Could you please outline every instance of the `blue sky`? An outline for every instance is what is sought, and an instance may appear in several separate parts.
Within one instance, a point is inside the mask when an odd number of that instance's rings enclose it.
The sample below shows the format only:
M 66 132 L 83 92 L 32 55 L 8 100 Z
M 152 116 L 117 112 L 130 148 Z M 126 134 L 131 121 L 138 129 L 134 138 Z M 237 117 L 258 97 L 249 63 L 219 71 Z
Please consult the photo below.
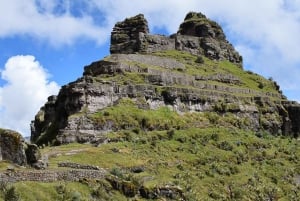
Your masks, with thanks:
M 260 74 L 267 78 L 271 77 L 279 83 L 285 95 L 290 99 L 300 101 L 300 47 L 300 0 L 185 0 L 151 0 L 147 1 L 137 0 L 12 0 L 0 0 L 0 127 L 14 129 L 26 136 L 30 135 L 30 122 L 49 95 L 56 94 L 61 86 L 75 80 L 82 75 L 84 66 L 109 54 L 110 31 L 116 22 L 139 13 L 143 13 L 147 19 L 152 33 L 169 34 L 175 33 L 187 12 L 192 11 L 201 12 L 222 25 L 228 40 L 232 43 L 244 58 L 244 68 Z

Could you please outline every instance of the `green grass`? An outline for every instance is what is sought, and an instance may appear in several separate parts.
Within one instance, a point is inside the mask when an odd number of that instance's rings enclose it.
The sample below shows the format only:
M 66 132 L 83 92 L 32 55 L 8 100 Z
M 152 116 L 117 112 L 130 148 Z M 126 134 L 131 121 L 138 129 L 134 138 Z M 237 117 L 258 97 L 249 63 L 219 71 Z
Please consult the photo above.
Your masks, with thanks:
M 172 107 L 165 106 L 155 109 L 145 109 L 144 107 L 146 100 L 142 98 L 133 99 L 123 98 L 115 105 L 101 110 L 89 116 L 89 118 L 93 120 L 94 124 L 101 128 L 108 128 L 114 131 L 125 130 L 136 133 L 148 131 L 160 131 L 173 129 L 177 130 L 195 127 L 202 128 L 220 126 L 230 128 L 238 128 L 247 130 L 259 127 L 263 130 L 268 130 L 270 126 L 270 122 L 275 125 L 281 125 L 281 119 L 277 113 L 271 114 L 268 113 L 264 114 L 259 114 L 259 125 L 252 125 L 253 120 L 249 117 L 245 116 L 239 116 L 235 113 L 239 110 L 239 104 L 227 103 L 222 101 L 216 102 L 211 109 L 216 112 L 189 112 L 179 113 L 174 111 Z M 162 93 L 166 89 L 161 89 Z M 271 131 L 274 133 L 277 131 Z
M 200 128 L 194 127 L 170 130 L 152 131 L 119 130 L 108 134 L 112 142 L 95 147 L 87 144 L 79 144 L 75 143 L 53 147 L 46 147 L 42 150 L 42 154 L 49 154 L 49 169 L 58 169 L 57 163 L 65 161 L 74 162 L 82 164 L 91 164 L 105 168 L 115 174 L 118 173 L 119 179 L 140 184 L 149 189 L 155 189 L 156 187 L 170 185 L 179 186 L 188 200 L 238 200 L 264 200 L 268 199 L 283 200 L 297 200 L 296 192 L 300 189 L 294 182 L 294 177 L 300 174 L 300 167 L 299 158 L 300 154 L 299 141 L 286 137 L 276 137 L 266 134 L 260 135 L 233 127 L 224 127 L 220 125 Z M 113 189 L 111 185 L 105 180 L 96 182 L 91 180 L 80 183 L 74 182 L 56 182 L 52 183 L 30 182 L 19 182 L 14 184 L 17 193 L 21 196 L 22 200 L 61 200 L 62 194 L 57 193 L 57 187 L 61 185 L 65 187 L 65 196 L 80 195 L 83 200 L 91 200 L 91 196 L 97 192 L 104 196 L 108 196 L 113 200 L 127 200 L 127 198 L 118 191 Z M 143 173 L 132 173 L 128 169 L 138 166 L 146 167 Z M 164 110 L 160 113 L 167 118 L 173 112 Z M 127 99 L 127 104 L 131 104 Z M 72 155 L 68 154 L 73 151 Z
M 135 66 L 141 69 L 145 73 L 129 72 L 125 72 L 121 74 L 112 75 L 108 75 L 104 74 L 94 78 L 99 81 L 111 81 L 121 85 L 134 84 L 143 84 L 147 85 L 152 83 L 147 83 L 147 78 L 148 74 L 146 69 L 151 69 L 160 71 L 166 73 L 174 73 L 180 75 L 187 74 L 187 75 L 207 77 L 208 80 L 200 81 L 194 81 L 200 83 L 213 85 L 225 87 L 224 86 L 233 88 L 246 90 L 249 89 L 255 94 L 250 94 L 250 96 L 256 96 L 255 93 L 259 94 L 261 96 L 270 96 L 267 94 L 273 94 L 276 96 L 271 98 L 275 100 L 281 100 L 282 98 L 279 90 L 276 85 L 277 85 L 274 81 L 266 79 L 258 74 L 248 71 L 243 70 L 241 67 L 228 61 L 214 61 L 202 55 L 203 63 L 198 63 L 197 60 L 198 57 L 187 52 L 174 50 L 170 50 L 166 51 L 151 53 L 156 56 L 171 58 L 176 60 L 180 62 L 185 65 L 185 69 L 175 69 L 171 70 L 158 66 L 147 65 L 143 63 L 138 62 L 122 61 L 128 64 Z M 210 77 L 218 75 L 230 75 L 238 79 L 241 82 L 231 83 L 225 83 L 219 80 L 211 80 Z M 235 93 L 232 95 L 241 96 L 245 94 Z M 178 86 L 181 87 L 187 87 L 192 88 L 192 86 Z
M 111 107 L 107 108 L 92 115 L 92 118 L 97 124 L 101 125 L 107 122 L 112 122 L 115 130 L 122 129 L 134 128 L 138 128 L 150 130 L 166 130 L 173 127 L 177 127 L 179 128 L 183 126 L 184 122 L 181 116 L 175 112 L 170 110 L 168 107 L 162 107 L 157 110 L 147 110 L 141 109 L 130 99 L 122 99 L 118 105 Z
M 14 185 L 16 187 L 16 191 L 20 196 L 22 200 L 23 201 L 44 200 L 42 201 L 64 200 L 75 200 L 74 197 L 78 196 L 83 200 L 90 200 L 91 194 L 91 190 L 87 185 L 75 182 L 56 182 L 52 183 L 30 182 L 19 182 Z M 61 188 L 61 190 L 58 189 Z
M 125 179 L 129 175 L 130 177 L 140 181 L 148 188 L 167 185 L 177 185 L 184 189 L 185 195 L 199 199 L 229 199 L 228 188 L 235 192 L 236 200 L 244 200 L 250 198 L 252 200 L 267 199 L 267 196 L 275 196 L 277 200 L 296 200 L 295 193 L 298 187 L 292 182 L 295 175 L 300 174 L 299 155 L 300 157 L 299 143 L 296 139 L 277 137 L 266 135 L 260 138 L 256 136 L 253 132 L 221 127 L 217 128 L 194 128 L 177 130 L 170 136 L 167 131 L 153 131 L 136 133 L 132 132 L 130 138 L 126 138 L 128 131 L 120 131 L 109 134 L 113 137 L 119 138 L 119 142 L 113 142 L 96 147 L 74 144 L 56 147 L 56 151 L 65 151 L 70 149 L 86 148 L 83 152 L 68 156 L 63 154 L 50 159 L 51 167 L 55 167 L 58 162 L 67 160 L 84 164 L 92 164 L 111 169 L 118 168 Z M 146 166 L 145 172 L 132 175 L 127 169 L 136 166 Z M 46 153 L 53 148 L 47 147 L 42 151 Z
M 15 166 L 11 163 L 7 161 L 0 161 L 0 170 L 5 170 L 9 167 L 13 167 Z
M 243 82 L 241 85 L 236 85 L 236 87 L 248 88 L 259 91 L 266 92 L 271 92 L 277 94 L 279 93 L 277 91 L 273 81 L 268 80 L 261 76 L 252 72 L 243 70 L 240 66 L 234 64 L 228 61 L 214 61 L 202 56 L 204 61 L 202 64 L 196 63 L 197 57 L 186 52 L 179 51 L 173 50 L 168 51 L 158 52 L 153 54 L 162 57 L 167 57 L 175 59 L 183 63 L 186 67 L 186 71 L 181 72 L 186 73 L 192 75 L 198 75 L 207 76 L 219 74 L 231 74 L 236 77 Z M 209 80 L 208 83 L 212 83 Z
M 114 76 L 106 75 L 102 75 L 95 78 L 96 81 L 103 81 L 114 82 L 121 85 L 130 84 L 138 84 L 145 83 L 145 74 L 139 73 L 130 72 L 126 72 L 122 74 L 118 74 Z
M 112 131 L 105 135 L 109 142 L 96 147 L 88 144 L 72 144 L 57 146 L 48 146 L 42 149 L 42 154 L 49 156 L 49 169 L 55 170 L 59 169 L 58 163 L 67 161 L 83 164 L 90 164 L 104 168 L 118 179 L 120 185 L 124 183 L 130 187 L 144 187 L 151 190 L 164 186 L 176 186 L 182 189 L 186 200 L 297 200 L 300 187 L 293 179 L 300 174 L 300 155 L 299 140 L 286 137 L 274 137 L 263 131 L 266 122 L 280 122 L 279 116 L 275 114 L 263 114 L 268 106 L 261 106 L 259 114 L 262 131 L 258 132 L 251 131 L 251 120 L 246 117 L 239 117 L 233 112 L 239 108 L 239 103 L 216 102 L 213 108 L 214 112 L 195 112 L 177 113 L 170 107 L 165 106 L 152 110 L 148 108 L 146 100 L 142 96 L 133 99 L 125 98 L 119 100 L 114 106 L 105 108 L 88 116 L 99 129 L 110 124 Z M 80 194 L 82 200 L 92 200 L 92 195 L 99 196 L 94 200 L 131 200 L 124 195 L 122 188 L 114 189 L 109 179 L 100 181 L 66 182 L 61 183 L 21 182 L 14 184 L 17 193 L 25 200 L 63 200 L 62 195 L 68 197 Z M 210 76 L 218 74 L 230 74 L 242 81 L 238 84 L 231 84 L 230 87 L 243 89 L 248 88 L 257 92 L 270 92 L 279 95 L 274 82 L 251 72 L 246 72 L 238 66 L 226 61 L 213 61 L 203 56 L 204 63 L 196 63 L 197 56 L 184 52 L 174 50 L 154 53 L 154 55 L 176 59 L 185 65 L 185 70 L 174 69 L 172 72 L 194 75 Z M 145 85 L 146 73 L 125 72 L 114 76 L 102 75 L 95 78 L 95 80 L 114 82 L 120 85 L 135 84 Z M 158 96 L 175 88 L 197 90 L 189 86 L 154 86 Z M 172 71 L 156 66 L 147 66 L 137 63 L 133 63 L 142 69 L 151 68 L 164 71 Z M 214 79 L 202 82 L 221 86 L 227 85 Z M 134 167 L 144 167 L 144 171 L 140 173 L 134 173 L 129 170 Z M 0 162 L 0 169 L 4 170 L 8 163 Z M 58 186 L 65 188 L 64 194 L 58 192 Z M 246 99 L 246 95 L 240 94 L 233 94 Z M 0 197 L 3 198 L 5 192 L 0 192 Z M 137 200 L 143 200 L 137 195 Z

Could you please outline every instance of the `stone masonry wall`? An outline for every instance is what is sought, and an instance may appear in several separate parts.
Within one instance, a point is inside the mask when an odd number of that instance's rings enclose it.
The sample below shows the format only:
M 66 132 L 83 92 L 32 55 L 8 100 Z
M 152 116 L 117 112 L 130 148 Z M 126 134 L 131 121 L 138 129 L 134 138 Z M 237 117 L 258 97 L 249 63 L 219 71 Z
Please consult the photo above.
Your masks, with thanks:
M 106 175 L 106 171 L 102 169 L 103 170 L 70 170 L 52 171 L 48 170 L 38 171 L 12 171 L 0 172 L 0 181 L 7 182 L 31 181 L 42 182 L 68 181 L 78 181 L 82 179 L 102 179 Z
M 85 165 L 76 163 L 68 162 L 60 162 L 59 164 L 58 162 L 58 167 L 65 167 L 77 169 L 95 170 L 99 170 L 101 169 L 97 166 L 89 165 Z

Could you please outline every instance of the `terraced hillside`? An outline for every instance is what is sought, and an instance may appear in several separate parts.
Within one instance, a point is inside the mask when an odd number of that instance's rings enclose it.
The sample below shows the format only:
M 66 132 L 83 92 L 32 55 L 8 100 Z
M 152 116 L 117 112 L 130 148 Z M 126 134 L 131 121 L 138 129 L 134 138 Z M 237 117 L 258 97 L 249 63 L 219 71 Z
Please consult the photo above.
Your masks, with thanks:
M 127 19 L 123 22 L 117 23 L 112 33 L 112 41 L 111 50 L 113 54 L 84 68 L 83 77 L 63 87 L 57 97 L 50 97 L 48 102 L 36 116 L 32 126 L 32 134 L 31 139 L 38 144 L 45 144 L 49 143 L 60 144 L 74 142 L 100 142 L 104 140 L 107 133 L 121 129 L 128 129 L 141 128 L 145 130 L 160 130 L 164 128 L 147 127 L 145 121 L 135 125 L 131 124 L 119 126 L 112 120 L 99 122 L 95 115 L 105 108 L 118 105 L 125 98 L 131 99 L 139 109 L 151 112 L 160 108 L 166 107 L 183 115 L 193 112 L 199 115 L 204 112 L 213 112 L 220 116 L 231 114 L 235 118 L 243 122 L 239 127 L 257 132 L 268 132 L 275 135 L 285 135 L 298 136 L 300 119 L 296 116 L 300 115 L 300 108 L 298 104 L 287 100 L 282 94 L 277 83 L 271 79 L 268 80 L 252 72 L 244 71 L 241 65 L 242 58 L 234 49 L 226 39 L 221 28 L 216 23 L 211 21 L 201 14 L 189 13 L 177 34 L 167 37 L 159 35 L 149 35 L 147 21 L 140 15 Z

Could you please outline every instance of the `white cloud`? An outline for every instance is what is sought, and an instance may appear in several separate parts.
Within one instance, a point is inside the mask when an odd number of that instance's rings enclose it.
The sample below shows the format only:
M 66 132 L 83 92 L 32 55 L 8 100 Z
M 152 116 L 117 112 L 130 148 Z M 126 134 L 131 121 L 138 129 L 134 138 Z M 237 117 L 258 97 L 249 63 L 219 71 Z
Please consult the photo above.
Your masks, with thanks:
M 48 41 L 54 46 L 58 46 L 66 44 L 71 44 L 75 41 L 81 39 L 87 39 L 95 41 L 99 44 L 101 44 L 105 42 L 107 38 L 106 36 L 108 32 L 107 27 L 101 27 L 95 26 L 92 16 L 83 14 L 82 16 L 76 17 L 69 12 L 69 7 L 67 3 L 62 4 L 60 1 L 50 0 L 8 0 L 10 1 L 0 0 L 0 37 L 9 37 L 15 35 L 27 35 L 36 37 L 36 38 Z M 69 1 L 61 1 L 65 3 Z
M 57 94 L 59 87 L 55 82 L 49 82 L 48 80 L 49 76 L 44 68 L 36 61 L 34 56 L 26 55 L 28 56 L 15 56 L 10 58 L 6 63 L 4 69 L 1 73 L 1 78 L 7 82 L 3 87 L 0 87 L 0 127 L 13 129 L 18 131 L 27 136 L 30 134 L 30 121 L 33 120 L 34 116 L 39 109 L 45 102 L 50 95 Z

